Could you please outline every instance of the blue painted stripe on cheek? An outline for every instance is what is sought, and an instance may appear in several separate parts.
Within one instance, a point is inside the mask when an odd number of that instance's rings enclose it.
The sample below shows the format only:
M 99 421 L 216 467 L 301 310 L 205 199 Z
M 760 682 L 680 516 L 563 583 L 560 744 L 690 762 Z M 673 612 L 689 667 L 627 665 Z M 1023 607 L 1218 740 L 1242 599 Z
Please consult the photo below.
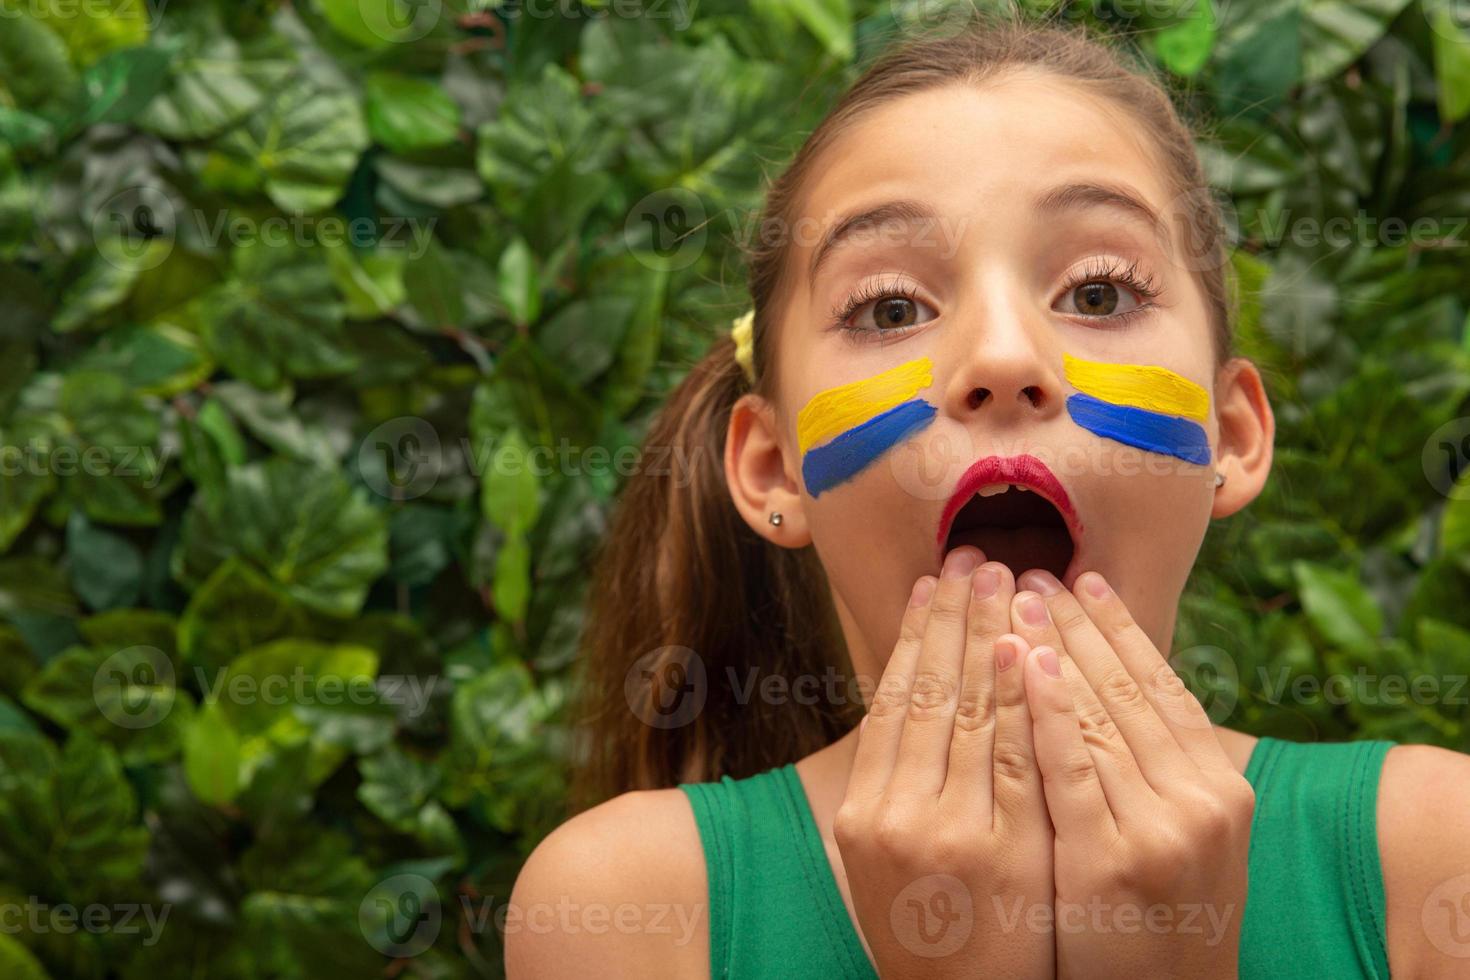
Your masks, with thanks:
M 808 492 L 815 497 L 853 477 L 873 463 L 885 452 L 929 424 L 937 413 L 936 407 L 919 398 L 898 405 L 842 433 L 824 445 L 809 450 L 803 457 L 802 472 Z
M 1097 435 L 1148 451 L 1176 457 L 1190 463 L 1204 465 L 1210 463 L 1211 453 L 1207 436 L 1202 426 L 1189 419 L 1162 414 L 1144 409 L 1108 403 L 1084 394 L 1073 394 L 1067 398 L 1067 410 L 1078 425 Z

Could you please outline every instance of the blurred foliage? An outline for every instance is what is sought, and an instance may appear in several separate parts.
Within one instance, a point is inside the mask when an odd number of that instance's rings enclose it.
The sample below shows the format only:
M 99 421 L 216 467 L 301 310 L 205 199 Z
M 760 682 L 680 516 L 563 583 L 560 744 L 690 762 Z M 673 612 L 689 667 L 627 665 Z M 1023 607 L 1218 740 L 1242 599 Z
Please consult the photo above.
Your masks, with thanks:
M 496 920 L 523 855 L 559 819 L 568 750 L 564 711 L 589 557 L 619 483 L 619 460 L 680 374 L 746 304 L 738 251 L 769 175 L 895 27 L 962 22 L 965 6 L 930 0 L 722 0 L 630 4 L 372 0 L 0 1 L 0 661 L 0 903 L 167 909 L 156 943 L 134 929 L 63 930 L 44 915 L 0 936 L 0 973 L 20 977 L 471 977 L 501 973 Z M 1179 648 L 1227 724 L 1298 739 L 1377 735 L 1470 748 L 1468 690 L 1446 688 L 1470 670 L 1470 329 L 1470 125 L 1470 32 L 1447 4 L 1409 0 L 1120 1 L 1026 7 L 1115 27 L 1168 72 L 1182 105 L 1217 122 L 1201 150 L 1238 226 L 1232 267 L 1243 288 L 1239 346 L 1267 370 L 1279 424 L 1276 470 L 1263 500 L 1212 531 L 1180 617 Z M 1371 688 L 1373 672 L 1440 679 L 1437 696 L 1392 702 Z M 571 447 L 556 467 L 490 469 L 535 448 Z M 1342 243 L 1299 233 L 1335 218 L 1376 224 Z M 1334 674 L 1354 678 L 1349 694 L 1309 684 Z

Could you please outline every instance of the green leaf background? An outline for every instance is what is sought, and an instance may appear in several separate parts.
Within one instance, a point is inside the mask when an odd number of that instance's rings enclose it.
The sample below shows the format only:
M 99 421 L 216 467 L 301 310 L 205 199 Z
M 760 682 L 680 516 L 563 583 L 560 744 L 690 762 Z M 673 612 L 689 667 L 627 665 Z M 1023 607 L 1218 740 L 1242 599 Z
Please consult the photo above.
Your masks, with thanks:
M 0 974 L 26 978 L 499 977 L 501 938 L 461 898 L 506 900 L 523 857 L 560 818 L 569 758 L 568 692 L 589 562 L 622 479 L 611 461 L 635 446 L 668 390 L 746 306 L 736 244 L 760 202 L 762 183 L 893 31 L 963 19 L 966 4 L 921 0 L 714 0 L 624 16 L 626 5 L 561 5 L 559 17 L 515 17 L 510 5 L 459 0 L 207 0 L 169 4 L 0 0 L 0 444 L 9 455 L 0 471 L 0 902 L 168 906 L 157 943 L 137 933 L 24 929 L 0 936 Z M 1175 651 L 1224 655 L 1231 669 L 1196 680 L 1241 730 L 1307 740 L 1381 736 L 1470 750 L 1470 690 L 1392 702 L 1372 686 L 1375 673 L 1452 681 L 1470 673 L 1470 325 L 1470 29 L 1443 0 L 1289 0 L 1074 4 L 1024 0 L 1024 9 L 1116 31 L 1156 68 L 1200 129 L 1200 156 L 1237 217 L 1230 268 L 1239 291 L 1238 346 L 1265 371 L 1278 419 L 1276 470 L 1260 501 L 1211 529 L 1180 612 Z M 394 947 L 376 899 L 438 903 L 440 925 L 410 947 Z M 1412 243 L 1372 234 L 1343 246 L 1287 232 L 1362 217 L 1423 228 Z M 697 210 L 667 255 L 638 208 L 676 199 Z M 1329 697 L 1331 676 L 1350 677 L 1352 698 Z

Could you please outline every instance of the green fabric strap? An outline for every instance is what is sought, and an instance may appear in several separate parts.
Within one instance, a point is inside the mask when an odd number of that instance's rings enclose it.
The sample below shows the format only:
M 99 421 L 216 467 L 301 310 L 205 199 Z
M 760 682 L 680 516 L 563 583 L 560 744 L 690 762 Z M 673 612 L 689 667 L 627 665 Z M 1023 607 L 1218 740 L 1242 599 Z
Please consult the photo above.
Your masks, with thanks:
M 1241 937 L 1241 980 L 1332 976 L 1333 980 L 1389 980 L 1385 933 L 1385 902 L 1376 831 L 1377 786 L 1384 756 L 1394 742 L 1299 743 L 1266 737 L 1259 739 L 1245 772 L 1257 795 L 1249 858 L 1249 883 Z M 745 778 L 679 785 L 690 800 L 705 852 L 709 883 L 711 968 L 715 978 L 845 978 L 873 980 L 875 974 L 845 908 L 796 769 L 789 764 Z M 1201 928 L 1211 932 L 1210 919 L 1200 915 Z

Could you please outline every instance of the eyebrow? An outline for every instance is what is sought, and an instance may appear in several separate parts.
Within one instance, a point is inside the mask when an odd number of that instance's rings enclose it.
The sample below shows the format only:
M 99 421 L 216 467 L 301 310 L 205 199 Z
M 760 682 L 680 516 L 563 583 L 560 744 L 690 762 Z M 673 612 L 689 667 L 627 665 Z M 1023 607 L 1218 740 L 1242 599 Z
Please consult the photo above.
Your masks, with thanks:
M 1033 202 L 1033 209 L 1041 214 L 1056 214 L 1063 211 L 1093 208 L 1109 208 L 1146 223 L 1161 246 L 1167 247 L 1168 229 L 1157 213 L 1135 192 L 1124 186 L 1105 183 L 1074 182 L 1057 186 L 1039 195 Z
M 891 222 L 908 223 L 937 220 L 937 214 L 929 205 L 910 199 L 901 199 L 886 202 L 845 216 L 827 231 L 815 249 L 809 268 L 809 277 L 814 279 L 823 264 L 836 249 L 861 232 Z
M 1162 246 L 1168 242 L 1167 228 L 1157 213 L 1137 194 L 1124 186 L 1089 182 L 1072 182 L 1046 190 L 1033 201 L 1033 210 L 1043 215 L 1053 215 L 1064 211 L 1092 208 L 1109 208 L 1146 224 Z M 911 199 L 896 199 L 846 215 L 825 233 L 815 250 L 809 268 L 809 277 L 813 279 L 833 252 L 863 231 L 891 222 L 907 223 L 938 220 L 938 215 L 928 204 Z

